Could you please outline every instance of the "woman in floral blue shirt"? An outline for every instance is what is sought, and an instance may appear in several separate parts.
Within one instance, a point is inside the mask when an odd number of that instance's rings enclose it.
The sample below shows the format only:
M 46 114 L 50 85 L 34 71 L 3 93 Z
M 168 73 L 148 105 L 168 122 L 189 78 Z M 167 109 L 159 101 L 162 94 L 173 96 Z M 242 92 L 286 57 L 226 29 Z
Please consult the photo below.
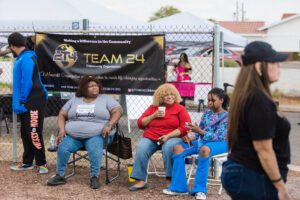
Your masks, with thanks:
M 200 122 L 199 127 L 197 124 L 187 123 L 187 125 L 194 134 L 194 136 L 185 136 L 182 143 L 174 147 L 174 153 L 173 158 L 174 162 L 172 172 L 172 178 L 170 186 L 162 191 L 164 193 L 170 195 L 182 195 L 188 193 L 188 188 L 185 170 L 185 158 L 186 156 L 199 153 L 198 164 L 194 186 L 191 192 L 191 194 L 196 196 L 196 199 L 206 199 L 206 194 L 207 192 L 206 185 L 208 177 L 210 158 L 215 155 L 227 152 L 228 148 L 226 139 L 228 112 L 226 111 L 228 103 L 228 97 L 222 89 L 218 88 L 213 88 L 208 94 L 208 110 L 205 111 Z

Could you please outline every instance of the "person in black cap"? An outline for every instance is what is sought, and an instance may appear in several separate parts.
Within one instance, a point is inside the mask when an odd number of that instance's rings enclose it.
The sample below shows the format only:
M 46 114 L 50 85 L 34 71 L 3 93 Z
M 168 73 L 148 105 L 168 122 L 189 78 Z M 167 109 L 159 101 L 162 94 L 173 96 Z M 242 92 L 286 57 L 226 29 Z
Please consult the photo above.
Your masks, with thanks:
M 20 116 L 21 126 L 21 136 L 24 150 L 22 163 L 16 165 L 12 165 L 10 168 L 15 171 L 21 171 L 33 169 L 33 161 L 34 157 L 38 168 L 38 173 L 43 174 L 48 173 L 48 169 L 46 163 L 45 151 L 42 133 L 45 108 L 48 95 L 47 91 L 42 82 L 39 71 L 35 52 L 26 48 L 26 38 L 18 32 L 14 32 L 8 36 L 8 44 L 10 50 L 16 59 L 13 69 L 13 99 L 12 107 L 14 112 Z
M 287 181 L 288 168 L 287 166 L 290 162 L 290 147 L 289 140 L 290 124 L 287 119 L 279 113 L 277 107 L 272 98 L 270 87 L 271 83 L 278 81 L 279 77 L 279 62 L 285 61 L 288 56 L 277 52 L 267 43 L 258 41 L 254 41 L 246 46 L 242 55 L 243 65 L 237 79 L 233 93 L 231 97 L 229 117 L 228 132 L 229 153 L 228 160 L 224 163 L 221 178 L 223 186 L 232 199 L 238 199 L 249 200 L 258 199 L 263 200 L 268 199 L 277 200 L 275 199 L 285 200 L 290 199 L 284 183 Z

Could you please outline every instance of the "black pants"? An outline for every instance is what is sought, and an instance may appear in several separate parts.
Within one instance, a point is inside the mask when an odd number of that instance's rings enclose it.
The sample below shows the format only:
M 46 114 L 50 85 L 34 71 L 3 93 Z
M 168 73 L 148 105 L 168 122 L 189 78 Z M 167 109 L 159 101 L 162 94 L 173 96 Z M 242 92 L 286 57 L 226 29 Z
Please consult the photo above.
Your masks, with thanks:
M 46 107 L 46 100 L 43 98 L 32 99 L 26 103 L 27 112 L 20 115 L 21 125 L 21 136 L 23 144 L 24 149 L 23 158 L 23 164 L 33 164 L 33 160 L 35 157 L 36 164 L 38 166 L 46 164 L 46 160 L 44 144 L 42 133 L 43 131 L 43 124 Z

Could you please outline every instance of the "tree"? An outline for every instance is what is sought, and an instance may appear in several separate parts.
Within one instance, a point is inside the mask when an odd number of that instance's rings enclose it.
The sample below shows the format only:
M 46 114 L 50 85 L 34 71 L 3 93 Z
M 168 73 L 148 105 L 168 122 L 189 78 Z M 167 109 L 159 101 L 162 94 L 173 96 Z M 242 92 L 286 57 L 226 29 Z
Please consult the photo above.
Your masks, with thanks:
M 157 11 L 153 14 L 154 15 L 150 17 L 149 22 L 162 18 L 176 14 L 181 12 L 180 10 L 172 6 L 166 6 L 162 7 Z

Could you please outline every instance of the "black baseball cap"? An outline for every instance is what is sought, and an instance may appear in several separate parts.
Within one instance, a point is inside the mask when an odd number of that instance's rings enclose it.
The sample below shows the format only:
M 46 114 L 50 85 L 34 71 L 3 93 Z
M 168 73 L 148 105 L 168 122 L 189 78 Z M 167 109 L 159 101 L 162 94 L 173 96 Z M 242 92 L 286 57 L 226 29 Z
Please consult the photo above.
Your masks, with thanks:
M 288 58 L 288 54 L 280 53 L 279 53 L 273 49 L 271 45 L 265 42 L 259 41 L 254 41 L 246 45 L 246 46 L 242 55 L 242 60 L 244 65 L 246 65 L 253 64 L 257 62 L 264 62 L 262 61 L 269 62 L 280 62 L 284 61 Z

